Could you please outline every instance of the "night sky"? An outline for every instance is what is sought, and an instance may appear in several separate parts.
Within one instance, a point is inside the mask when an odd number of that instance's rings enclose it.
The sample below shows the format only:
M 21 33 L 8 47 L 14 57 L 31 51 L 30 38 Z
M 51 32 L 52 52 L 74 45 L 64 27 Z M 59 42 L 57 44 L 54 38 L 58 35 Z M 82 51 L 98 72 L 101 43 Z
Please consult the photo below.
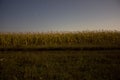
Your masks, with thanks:
M 120 32 L 120 0 L 0 0 L 0 32 L 39 32 L 58 31 L 74 31 L 93 30 L 119 30 Z

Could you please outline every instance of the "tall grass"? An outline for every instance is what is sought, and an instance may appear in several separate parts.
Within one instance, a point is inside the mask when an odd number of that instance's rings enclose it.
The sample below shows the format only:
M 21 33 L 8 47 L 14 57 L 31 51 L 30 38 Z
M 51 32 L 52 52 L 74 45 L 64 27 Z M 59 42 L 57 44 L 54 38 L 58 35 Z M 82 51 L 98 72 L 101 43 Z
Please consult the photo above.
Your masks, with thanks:
M 44 46 L 48 47 L 52 46 L 53 47 L 68 46 L 66 47 L 79 46 L 77 47 L 86 46 L 119 46 L 120 44 L 120 32 L 118 31 L 84 31 L 82 32 L 56 32 L 40 33 L 0 33 L 0 48 L 7 48 L 7 47 L 11 48 L 15 47 L 16 48 L 20 47 L 24 48 L 29 47 L 33 48 L 36 47 L 44 47 Z

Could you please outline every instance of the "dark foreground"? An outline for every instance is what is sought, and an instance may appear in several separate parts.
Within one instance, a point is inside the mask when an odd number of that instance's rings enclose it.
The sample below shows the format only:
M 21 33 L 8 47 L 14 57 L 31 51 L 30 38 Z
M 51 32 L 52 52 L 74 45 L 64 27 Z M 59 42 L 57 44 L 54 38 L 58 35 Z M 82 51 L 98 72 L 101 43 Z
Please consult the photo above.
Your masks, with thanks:
M 88 51 L 90 50 L 82 51 L 61 51 L 57 51 L 53 50 L 55 51 L 0 51 L 0 80 L 120 80 L 120 75 L 119 77 L 120 71 L 120 50 L 98 50 Z

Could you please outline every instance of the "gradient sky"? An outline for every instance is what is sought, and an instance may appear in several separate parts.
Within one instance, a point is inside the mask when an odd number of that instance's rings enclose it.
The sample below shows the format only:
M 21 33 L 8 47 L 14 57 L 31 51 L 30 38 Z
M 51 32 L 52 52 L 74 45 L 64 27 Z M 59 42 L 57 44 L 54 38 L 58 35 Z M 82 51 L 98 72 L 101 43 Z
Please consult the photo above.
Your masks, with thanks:
M 74 31 L 93 30 L 119 30 L 120 32 L 120 0 L 0 0 L 0 32 L 38 32 L 57 31 Z

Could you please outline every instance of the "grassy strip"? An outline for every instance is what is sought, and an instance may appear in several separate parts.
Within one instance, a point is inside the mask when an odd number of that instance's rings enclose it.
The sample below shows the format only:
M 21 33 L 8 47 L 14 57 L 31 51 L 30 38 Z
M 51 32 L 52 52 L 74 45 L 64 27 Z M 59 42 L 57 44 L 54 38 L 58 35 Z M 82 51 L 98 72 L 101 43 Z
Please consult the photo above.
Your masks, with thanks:
M 14 51 L 6 52 L 8 51 L 0 52 L 0 80 L 120 80 L 120 74 L 119 76 L 120 70 L 120 51 L 109 51 L 111 50 L 105 51 L 99 51 L 95 50 L 97 51 L 32 51 L 34 52 L 28 51 Z
M 58 47 L 54 46 L 49 46 L 35 47 L 24 47 L 26 48 L 22 47 L 8 47 L 4 48 L 2 47 L 1 46 L 0 51 L 29 51 L 27 50 L 32 51 L 37 50 L 35 51 L 44 50 L 42 51 L 47 50 L 120 50 L 120 47 L 118 46 L 97 46 L 93 45 L 95 46 L 56 46 Z
M 52 33 L 0 33 L 0 50 L 7 49 L 88 49 L 86 48 L 95 49 L 99 48 L 101 49 L 105 49 L 120 48 L 120 32 L 116 31 L 102 31 L 97 32 L 93 31 L 89 32 L 90 31 L 86 32 L 88 31 L 84 32 L 75 32 L 61 33 L 57 32 L 59 33 L 50 32 Z

